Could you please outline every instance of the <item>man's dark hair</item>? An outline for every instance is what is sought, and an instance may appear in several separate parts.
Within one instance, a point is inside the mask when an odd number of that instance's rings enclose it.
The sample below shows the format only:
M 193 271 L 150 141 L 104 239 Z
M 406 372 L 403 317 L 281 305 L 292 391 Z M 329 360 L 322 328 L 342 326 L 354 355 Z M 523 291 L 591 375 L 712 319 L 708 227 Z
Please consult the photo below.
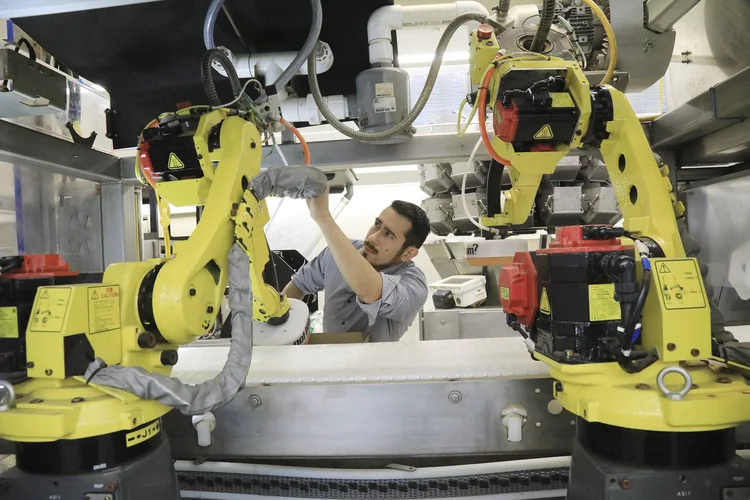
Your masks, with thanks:
M 430 232 L 430 222 L 425 210 L 414 204 L 409 202 L 398 200 L 394 200 L 390 206 L 400 215 L 408 220 L 411 224 L 411 229 L 406 233 L 405 238 L 406 238 L 403 249 L 413 246 L 420 249 Z

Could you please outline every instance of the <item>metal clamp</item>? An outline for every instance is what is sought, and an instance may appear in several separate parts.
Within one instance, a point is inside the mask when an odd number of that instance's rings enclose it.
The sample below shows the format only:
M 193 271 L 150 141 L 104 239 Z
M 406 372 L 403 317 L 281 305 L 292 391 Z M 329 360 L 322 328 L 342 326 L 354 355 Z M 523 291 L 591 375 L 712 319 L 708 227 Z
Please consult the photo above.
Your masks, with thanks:
M 666 398 L 673 401 L 678 401 L 682 400 L 692 387 L 692 379 L 687 370 L 679 366 L 669 366 L 660 371 L 657 377 L 657 385 Z M 665 376 L 670 373 L 676 373 L 682 376 L 685 382 L 683 387 L 678 391 L 671 391 L 665 386 L 664 382 Z
M 0 412 L 9 410 L 12 406 L 15 400 L 15 392 L 12 384 L 8 383 L 10 382 L 0 380 Z

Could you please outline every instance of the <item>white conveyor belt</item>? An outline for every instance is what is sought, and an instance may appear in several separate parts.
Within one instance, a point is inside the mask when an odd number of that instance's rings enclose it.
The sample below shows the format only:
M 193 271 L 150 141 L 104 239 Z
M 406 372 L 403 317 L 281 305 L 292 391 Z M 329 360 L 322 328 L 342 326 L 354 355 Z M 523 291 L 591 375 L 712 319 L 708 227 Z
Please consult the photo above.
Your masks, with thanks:
M 248 385 L 291 383 L 337 383 L 444 380 L 450 379 L 463 380 L 490 378 L 539 378 L 548 376 L 548 368 L 542 363 L 531 359 L 520 337 L 434 341 L 325 345 L 277 346 L 259 346 L 254 348 L 252 361 L 247 380 Z M 229 347 L 228 340 L 204 341 L 179 348 L 179 361 L 171 374 L 184 382 L 194 384 L 213 378 L 219 373 L 227 357 Z M 750 326 L 728 328 L 740 341 L 750 341 Z

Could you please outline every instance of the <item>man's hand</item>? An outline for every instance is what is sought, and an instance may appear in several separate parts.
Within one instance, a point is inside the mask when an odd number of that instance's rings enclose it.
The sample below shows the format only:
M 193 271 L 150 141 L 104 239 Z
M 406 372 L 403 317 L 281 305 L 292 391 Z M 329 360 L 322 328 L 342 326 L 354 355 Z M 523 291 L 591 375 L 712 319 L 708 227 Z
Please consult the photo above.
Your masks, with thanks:
M 317 198 L 306 200 L 312 219 L 317 222 L 332 218 L 329 207 L 329 192 L 330 186 L 327 186 L 323 194 Z

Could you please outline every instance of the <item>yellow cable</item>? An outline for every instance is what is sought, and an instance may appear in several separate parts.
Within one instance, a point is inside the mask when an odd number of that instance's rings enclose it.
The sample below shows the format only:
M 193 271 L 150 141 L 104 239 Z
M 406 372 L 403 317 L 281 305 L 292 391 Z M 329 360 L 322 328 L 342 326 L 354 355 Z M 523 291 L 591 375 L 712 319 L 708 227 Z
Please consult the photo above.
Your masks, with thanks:
M 457 129 L 458 136 L 463 136 L 467 131 L 476 113 L 478 104 L 478 99 L 475 99 L 471 112 L 464 127 L 461 127 L 461 120 L 462 112 L 464 107 L 467 103 L 467 99 L 464 99 L 459 109 Z
M 170 215 L 169 202 L 165 199 L 159 197 L 158 192 L 155 192 L 158 201 L 160 212 L 160 222 L 163 233 L 165 245 L 165 256 L 167 259 L 171 258 L 171 246 L 169 233 Z
M 596 4 L 594 0 L 582 0 L 593 12 L 602 24 L 608 39 L 610 48 L 609 61 L 609 66 L 600 84 L 606 84 L 610 83 L 616 68 L 618 55 L 617 44 L 614 32 L 610 23 L 606 16 L 600 7 Z

